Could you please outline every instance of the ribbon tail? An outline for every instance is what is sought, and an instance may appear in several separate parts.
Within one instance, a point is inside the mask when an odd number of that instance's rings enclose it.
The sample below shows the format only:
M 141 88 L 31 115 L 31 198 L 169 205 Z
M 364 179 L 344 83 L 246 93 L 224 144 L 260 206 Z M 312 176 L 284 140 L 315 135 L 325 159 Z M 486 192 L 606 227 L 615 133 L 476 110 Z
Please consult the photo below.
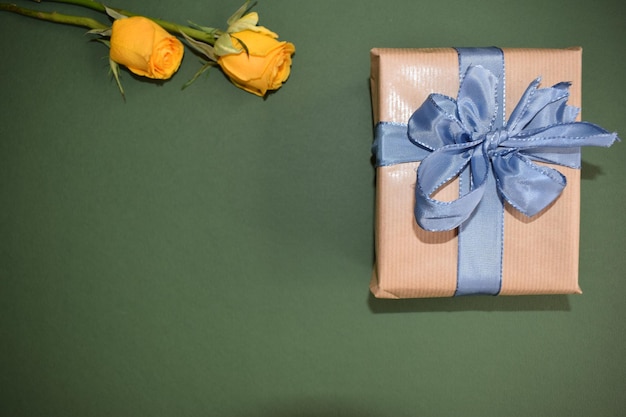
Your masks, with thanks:
M 542 128 L 522 132 L 502 142 L 500 146 L 518 149 L 520 154 L 532 160 L 545 162 L 580 169 L 580 147 L 587 146 L 609 147 L 619 139 L 616 133 L 611 133 L 596 125 L 586 122 L 573 122 L 557 124 Z
M 580 169 L 581 165 L 581 151 L 579 147 L 572 148 L 546 148 L 526 150 L 520 150 L 519 153 L 530 160 L 559 165 L 577 169 Z
M 569 123 L 560 123 L 537 129 L 526 130 L 516 135 L 512 135 L 500 144 L 501 146 L 522 149 L 537 149 L 549 147 L 574 147 L 591 146 L 610 147 L 614 142 L 619 140 L 616 133 L 612 133 L 594 124 L 586 122 L 573 122 Z

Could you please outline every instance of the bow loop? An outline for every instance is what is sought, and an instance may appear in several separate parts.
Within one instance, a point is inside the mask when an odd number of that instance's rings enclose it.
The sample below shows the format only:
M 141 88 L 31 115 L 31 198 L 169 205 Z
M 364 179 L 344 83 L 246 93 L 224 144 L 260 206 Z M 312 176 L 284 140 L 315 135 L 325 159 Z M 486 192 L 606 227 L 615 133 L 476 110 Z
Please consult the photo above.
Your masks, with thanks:
M 421 180 L 416 183 L 416 198 L 420 203 L 415 205 L 417 223 L 425 230 L 436 231 L 450 230 L 452 224 L 460 224 L 470 216 L 481 200 L 485 192 L 485 184 L 488 170 L 487 168 L 488 162 L 486 158 L 482 158 L 471 150 L 477 146 L 475 142 L 464 144 L 458 144 L 445 146 L 435 151 L 422 161 L 417 170 L 417 175 Z M 474 168 L 475 173 L 481 171 L 484 175 L 475 175 L 472 180 L 473 186 L 471 191 L 451 202 L 439 201 L 429 197 L 444 185 L 457 176 L 471 165 L 476 166 L 482 163 L 482 169 Z
M 458 118 L 456 111 L 457 105 L 455 100 L 449 97 L 439 94 L 431 94 L 419 109 L 413 113 L 408 122 L 408 136 L 410 141 L 419 146 L 432 151 L 447 145 L 465 142 L 463 138 L 467 136 L 467 132 Z
M 470 66 L 462 79 L 458 94 L 457 105 L 457 111 L 460 122 L 465 128 L 468 133 L 473 133 L 484 134 L 490 131 L 493 126 L 498 110 L 495 98 L 497 86 L 499 81 L 497 77 L 489 71 L 480 66 Z
M 493 169 L 497 184 L 498 191 L 503 199 L 516 209 L 527 216 L 533 216 L 537 214 L 553 202 L 561 193 L 566 185 L 566 178 L 556 170 L 548 167 L 536 165 L 527 158 L 517 152 L 507 152 L 492 158 Z
M 570 82 L 563 82 L 559 83 L 550 88 L 538 89 L 541 79 L 540 77 L 531 82 L 510 116 L 508 124 L 508 129 L 512 136 L 517 134 L 524 130 L 531 130 L 548 126 L 555 124 L 573 122 L 579 112 L 578 108 L 568 105 Z

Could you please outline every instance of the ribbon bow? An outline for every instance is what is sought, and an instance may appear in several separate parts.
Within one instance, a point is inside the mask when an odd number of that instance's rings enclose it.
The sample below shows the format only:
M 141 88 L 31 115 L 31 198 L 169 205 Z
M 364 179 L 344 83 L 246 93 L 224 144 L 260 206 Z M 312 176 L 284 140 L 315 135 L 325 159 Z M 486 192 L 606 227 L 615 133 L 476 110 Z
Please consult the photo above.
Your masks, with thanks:
M 457 227 L 472 215 L 485 193 L 488 175 L 494 174 L 498 196 L 528 217 L 537 214 L 557 198 L 566 185 L 566 178 L 556 170 L 533 162 L 541 161 L 580 169 L 580 146 L 609 146 L 618 139 L 616 133 L 611 133 L 594 124 L 575 121 L 579 109 L 566 104 L 569 94 L 569 83 L 559 83 L 549 88 L 539 88 L 540 77 L 530 84 L 504 126 L 496 121 L 499 111 L 496 98 L 497 87 L 500 80 L 488 70 L 480 66 L 469 66 L 462 80 L 457 99 L 438 94 L 431 94 L 421 107 L 414 112 L 408 123 L 408 135 L 411 142 L 429 152 L 418 168 L 415 192 L 416 197 L 415 214 L 417 222 L 424 229 L 434 231 L 449 230 Z M 469 179 L 468 191 L 452 202 L 434 200 L 431 195 L 449 181 L 462 175 Z

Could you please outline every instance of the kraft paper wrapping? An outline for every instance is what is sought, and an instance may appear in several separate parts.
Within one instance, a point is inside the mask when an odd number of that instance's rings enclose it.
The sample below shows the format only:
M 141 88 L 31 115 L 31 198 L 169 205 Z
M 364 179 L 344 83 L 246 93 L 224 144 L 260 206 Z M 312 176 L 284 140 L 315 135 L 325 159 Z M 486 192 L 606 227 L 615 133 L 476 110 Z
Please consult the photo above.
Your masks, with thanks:
M 418 162 L 376 168 L 376 224 L 375 237 L 376 262 L 370 288 L 377 298 L 417 298 L 453 296 L 456 288 L 457 266 L 457 231 L 429 232 L 419 228 L 414 218 L 414 191 Z M 578 282 L 580 170 L 559 166 L 552 166 L 567 177 L 567 185 L 561 196 L 542 212 L 529 218 L 505 204 L 503 265 L 501 295 L 560 294 L 581 293 Z M 459 86 L 459 67 L 457 51 L 451 48 L 432 49 L 372 49 L 371 54 L 371 90 L 375 124 L 380 121 L 406 123 L 411 115 L 431 93 L 440 93 L 456 98 Z M 581 47 L 564 49 L 511 49 L 503 48 L 506 72 L 506 104 L 507 118 L 531 81 L 541 75 L 542 87 L 548 87 L 563 81 L 571 82 L 569 105 L 581 107 Z M 437 200 L 453 199 L 458 195 L 458 187 L 453 183 L 437 193 Z

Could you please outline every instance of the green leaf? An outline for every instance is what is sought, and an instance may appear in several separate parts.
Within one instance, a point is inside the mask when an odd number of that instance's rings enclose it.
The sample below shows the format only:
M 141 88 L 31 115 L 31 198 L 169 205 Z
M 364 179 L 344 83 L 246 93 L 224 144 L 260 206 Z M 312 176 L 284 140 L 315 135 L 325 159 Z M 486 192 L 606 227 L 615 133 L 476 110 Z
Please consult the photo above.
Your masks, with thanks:
M 256 4 L 256 2 L 251 5 L 250 4 L 250 0 L 246 0 L 246 2 L 230 17 L 227 21 L 228 26 L 232 25 L 234 23 L 238 20 L 249 10 Z
M 105 6 L 106 13 L 115 20 L 120 19 L 126 18 L 129 17 L 122 14 L 111 8 Z
M 209 61 L 204 64 L 189 81 L 182 86 L 183 91 L 185 89 L 193 83 L 199 77 L 211 67 L 215 65 L 215 63 L 211 61 Z
M 227 30 L 228 33 L 232 33 L 239 32 L 245 30 L 250 30 L 256 27 L 258 23 L 259 18 L 257 13 L 253 12 L 241 17 L 231 24 L 229 26 Z
M 119 65 L 114 61 L 110 59 L 109 58 L 110 67 L 115 79 L 123 99 L 125 100 L 125 94 L 119 78 Z
M 204 26 L 197 24 L 196 23 L 192 21 L 188 21 L 190 27 L 194 28 L 211 35 L 214 35 L 219 32 L 219 29 Z
M 247 45 L 240 39 L 236 37 L 231 35 L 231 36 L 239 42 L 246 54 L 247 55 L 249 56 L 249 51 Z
M 104 29 L 93 29 L 88 31 L 87 34 L 91 34 L 98 35 L 104 37 L 110 37 L 111 35 L 111 28 L 108 28 Z
M 231 35 L 227 33 L 219 37 L 215 43 L 215 55 L 220 56 L 231 54 L 236 54 L 241 52 L 241 48 L 237 48 L 232 41 Z
M 110 41 L 105 39 L 94 39 L 94 40 L 103 44 L 110 48 Z
M 185 34 L 184 32 L 180 32 L 188 43 L 190 47 L 200 53 L 207 57 L 208 59 L 213 61 L 217 61 L 217 56 L 215 52 L 215 48 L 212 46 L 206 43 L 198 41 Z

